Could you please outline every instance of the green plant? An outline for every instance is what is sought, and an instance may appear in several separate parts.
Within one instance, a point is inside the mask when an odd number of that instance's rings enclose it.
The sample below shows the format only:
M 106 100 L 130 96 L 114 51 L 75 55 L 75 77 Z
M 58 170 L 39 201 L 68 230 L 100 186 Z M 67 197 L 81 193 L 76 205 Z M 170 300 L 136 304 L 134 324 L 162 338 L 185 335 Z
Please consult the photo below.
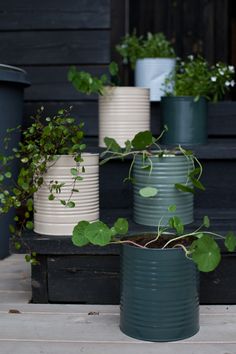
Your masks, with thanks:
M 71 155 L 74 157 L 75 167 L 71 169 L 72 181 L 70 198 L 67 201 L 59 197 L 64 184 L 53 180 L 50 183 L 48 187 L 48 200 L 58 199 L 58 202 L 68 208 L 72 208 L 76 205 L 73 201 L 73 193 L 79 192 L 75 187 L 77 181 L 83 178 L 80 176 L 82 159 L 81 153 L 87 146 L 82 142 L 83 136 L 83 123 L 77 124 L 75 119 L 71 117 L 70 109 L 68 110 L 63 109 L 58 111 L 56 115 L 52 117 L 43 117 L 44 110 L 42 106 L 32 118 L 32 124 L 23 131 L 19 125 L 16 129 L 8 129 L 7 134 L 4 140 L 6 152 L 6 155 L 0 154 L 0 214 L 8 213 L 12 209 L 16 209 L 19 215 L 15 216 L 14 220 L 17 224 L 17 228 L 13 223 L 9 225 L 9 229 L 15 240 L 16 249 L 20 247 L 21 236 L 24 229 L 33 229 L 33 223 L 31 220 L 31 215 L 34 210 L 33 201 L 33 194 L 38 191 L 44 182 L 44 174 L 53 166 L 60 155 Z M 9 149 L 9 143 L 11 143 L 12 135 L 16 131 L 22 131 L 22 137 L 21 141 L 14 149 Z M 15 165 L 21 166 L 16 180 L 14 180 L 12 171 Z M 28 254 L 26 260 L 32 260 Z
M 126 157 L 131 157 L 131 162 L 128 175 L 124 181 L 130 181 L 135 184 L 135 181 L 132 176 L 132 171 L 136 157 L 138 156 L 142 156 L 142 168 L 152 173 L 152 161 L 151 157 L 157 157 L 161 158 L 165 156 L 184 155 L 189 162 L 189 169 L 185 184 L 176 183 L 175 186 L 179 191 L 194 193 L 194 189 L 197 188 L 202 190 L 206 190 L 200 181 L 202 173 L 202 166 L 198 159 L 194 155 L 192 151 L 184 149 L 180 146 L 171 150 L 163 150 L 158 142 L 167 130 L 166 126 L 159 137 L 155 138 L 150 131 L 139 132 L 131 141 L 125 141 L 125 148 L 123 148 L 117 143 L 115 139 L 107 137 L 104 140 L 107 149 L 100 155 L 104 158 L 100 164 L 104 164 L 113 159 L 120 159 L 122 160 Z M 140 189 L 140 194 L 145 197 L 154 197 L 159 191 L 155 188 L 150 186 Z M 196 162 L 197 167 L 194 166 Z
M 105 86 L 109 86 L 113 85 L 113 84 L 108 76 L 109 75 L 104 74 L 99 77 L 94 76 L 87 72 L 83 71 L 79 71 L 73 66 L 69 68 L 68 75 L 68 79 L 72 84 L 76 90 L 82 93 L 89 95 L 94 93 L 97 94 L 102 95 Z M 115 62 L 111 62 L 109 66 L 109 73 L 113 80 L 114 81 L 117 76 L 118 72 L 118 66 Z
M 170 42 L 168 41 L 163 33 L 157 33 L 153 34 L 151 33 L 147 33 L 146 37 L 141 36 L 137 36 L 135 31 L 131 34 L 132 35 L 128 34 L 122 39 L 120 44 L 116 46 L 118 53 L 123 57 L 123 61 L 125 64 L 130 63 L 133 70 L 135 67 L 136 62 L 138 59 L 149 58 L 170 58 L 175 57 L 175 53 L 173 48 Z
M 233 80 L 235 71 L 233 66 L 229 66 L 220 62 L 215 65 L 211 66 L 209 64 L 205 59 L 200 56 L 195 57 L 191 55 L 184 61 L 178 60 L 175 71 L 168 77 L 165 83 L 164 91 L 167 96 L 194 96 L 197 101 L 201 95 L 207 99 L 215 102 L 219 100 L 235 84 Z
M 146 235 L 146 241 L 143 243 L 138 242 L 134 236 L 127 236 L 127 238 L 121 238 L 128 233 L 128 222 L 126 219 L 122 218 L 117 219 L 113 226 L 111 227 L 101 221 L 98 221 L 91 223 L 84 221 L 79 222 L 74 229 L 72 239 L 73 244 L 80 247 L 90 243 L 94 245 L 103 246 L 114 243 L 119 244 L 127 243 L 136 247 L 147 248 L 154 247 L 160 240 L 162 245 L 159 248 L 163 249 L 168 248 L 174 248 L 178 247 L 182 248 L 185 253 L 186 257 L 190 258 L 197 266 L 200 271 L 205 272 L 213 271 L 219 264 L 221 259 L 221 254 L 220 249 L 214 237 L 224 239 L 224 244 L 228 251 L 233 252 L 236 247 L 236 236 L 231 232 L 224 236 L 208 231 L 207 229 L 210 225 L 210 219 L 206 216 L 204 217 L 202 225 L 194 231 L 188 232 L 184 231 L 184 226 L 179 218 L 175 216 L 171 218 L 166 226 L 162 227 L 159 224 L 157 232 L 155 235 Z M 173 235 L 173 229 L 175 233 Z M 169 207 L 173 208 L 174 206 Z

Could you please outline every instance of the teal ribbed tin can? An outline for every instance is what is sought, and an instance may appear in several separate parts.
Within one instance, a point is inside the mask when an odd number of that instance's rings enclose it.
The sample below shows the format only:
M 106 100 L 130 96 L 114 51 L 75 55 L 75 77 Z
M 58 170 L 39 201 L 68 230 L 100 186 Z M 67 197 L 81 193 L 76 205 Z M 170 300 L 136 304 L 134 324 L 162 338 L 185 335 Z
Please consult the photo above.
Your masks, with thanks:
M 192 188 L 192 185 L 188 178 L 189 171 L 193 168 L 192 162 L 182 155 L 165 155 L 162 157 L 150 157 L 152 164 L 152 168 L 151 172 L 142 168 L 143 166 L 143 161 L 141 156 L 136 157 L 133 170 L 133 175 L 135 180 L 133 198 L 134 198 L 133 207 L 133 218 L 136 223 L 149 226 L 157 226 L 161 219 L 161 225 L 167 225 L 169 218 L 175 215 L 181 218 L 183 224 L 190 224 L 193 220 L 193 195 L 194 194 L 177 190 L 175 186 L 176 183 L 184 184 L 188 181 L 187 185 Z M 141 196 L 139 192 L 141 188 L 147 187 L 149 186 L 157 188 L 158 192 L 156 196 L 148 198 Z M 168 207 L 171 205 L 176 205 L 176 212 L 168 212 Z
M 167 97 L 161 97 L 161 114 L 162 128 L 165 124 L 168 128 L 168 131 L 163 135 L 162 139 L 162 143 L 168 145 L 193 145 L 206 144 L 208 132 L 207 131 L 207 120 L 208 108 L 206 99 L 204 97 L 200 97 L 198 101 L 194 101 L 194 97 L 188 96 L 184 96 L 174 97 L 171 96 Z
M 197 333 L 199 329 L 199 305 L 198 282 L 198 272 L 193 262 L 186 257 L 182 249 L 143 249 L 128 245 L 122 245 L 121 283 L 120 329 L 127 335 L 141 340 L 154 341 L 174 341 L 190 337 Z

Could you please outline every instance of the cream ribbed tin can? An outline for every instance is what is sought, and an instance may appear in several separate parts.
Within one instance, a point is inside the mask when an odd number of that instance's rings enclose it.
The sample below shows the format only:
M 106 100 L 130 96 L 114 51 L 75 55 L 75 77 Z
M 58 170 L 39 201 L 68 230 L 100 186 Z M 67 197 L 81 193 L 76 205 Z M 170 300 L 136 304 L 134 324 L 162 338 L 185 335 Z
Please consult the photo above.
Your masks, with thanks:
M 58 159 L 52 162 L 50 167 L 44 176 L 44 182 L 40 189 L 34 195 L 34 230 L 36 233 L 50 235 L 71 235 L 74 227 L 80 220 L 94 221 L 99 219 L 99 154 L 82 153 L 82 157 L 84 161 L 80 163 L 80 168 L 74 160 L 74 156 L 64 155 L 59 156 Z M 48 197 L 50 193 L 49 189 L 50 181 L 58 181 L 58 183 L 65 183 L 61 189 L 61 193 L 57 194 L 55 200 L 49 200 Z M 73 188 L 79 190 L 79 192 L 73 192 L 71 199 L 75 204 L 74 208 L 67 207 L 61 204 L 60 200 L 69 200 Z M 70 170 L 75 167 L 79 168 L 79 175 L 84 179 L 77 181 L 73 186 L 73 177 Z M 82 172 L 82 166 L 84 166 L 85 172 Z
M 117 140 L 117 141 L 123 148 L 125 145 L 125 140 L 131 140 L 134 136 L 134 135 L 141 131 L 150 130 L 150 113 L 149 90 L 150 89 L 138 87 L 107 87 L 104 91 L 103 95 L 99 96 L 99 147 L 105 147 L 104 140 L 105 137 L 111 137 Z

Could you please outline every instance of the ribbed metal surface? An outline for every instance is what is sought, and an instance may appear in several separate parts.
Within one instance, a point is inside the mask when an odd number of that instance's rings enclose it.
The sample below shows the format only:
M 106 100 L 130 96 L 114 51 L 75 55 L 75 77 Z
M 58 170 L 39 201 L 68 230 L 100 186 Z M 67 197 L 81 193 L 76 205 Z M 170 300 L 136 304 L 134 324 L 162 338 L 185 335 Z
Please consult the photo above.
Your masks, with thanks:
M 193 145 L 206 144 L 207 140 L 207 103 L 206 99 L 202 97 L 196 102 L 194 101 L 194 97 L 189 96 L 184 97 L 162 97 L 161 102 L 161 109 L 162 125 L 168 125 L 168 131 L 163 135 L 162 142 L 165 144 L 176 145 L 180 144 Z
M 143 249 L 123 244 L 122 249 L 121 280 L 121 310 L 120 327 L 123 332 L 129 336 L 143 340 L 156 341 L 172 341 L 186 338 L 195 334 L 199 329 L 199 305 L 198 282 L 198 273 L 194 264 L 191 260 L 187 259 L 182 249 Z
M 159 101 L 164 94 L 163 90 L 164 86 L 163 86 L 165 81 L 167 77 L 175 67 L 176 60 L 173 58 L 147 58 L 143 59 L 138 59 L 136 63 L 135 72 L 135 86 L 142 87 L 146 87 L 150 89 L 150 101 Z
M 74 226 L 81 220 L 96 221 L 99 217 L 99 170 L 98 163 L 99 161 L 98 154 L 82 154 L 84 161 L 81 165 L 85 167 L 85 172 L 80 174 L 83 178 L 83 180 L 76 182 L 74 188 L 79 190 L 79 192 L 74 192 L 71 200 L 76 203 L 74 208 L 69 208 L 64 206 L 60 203 L 60 199 L 68 200 L 71 194 L 71 191 L 73 187 L 73 181 L 70 169 L 77 166 L 72 156 L 61 155 L 54 165 L 48 169 L 48 171 L 44 177 L 44 184 L 34 196 L 34 206 L 36 211 L 34 215 L 34 231 L 40 234 L 55 235 L 71 235 Z M 61 192 L 55 200 L 51 201 L 48 200 L 49 190 L 48 186 L 51 180 L 65 183 L 61 190 Z
M 150 114 L 149 91 L 147 88 L 128 87 L 110 87 L 112 88 L 107 88 L 103 96 L 99 96 L 99 146 L 104 148 L 104 137 L 110 137 L 115 138 L 120 145 L 124 146 L 125 141 L 133 138 L 135 134 L 141 131 L 150 130 Z
M 162 218 L 161 225 L 166 225 L 170 217 L 176 215 L 181 218 L 181 219 L 184 224 L 190 224 L 193 220 L 193 194 L 179 191 L 175 187 L 175 183 L 179 183 L 186 184 L 188 173 L 192 168 L 192 163 L 183 156 L 161 157 L 163 158 L 151 157 L 152 163 L 152 171 L 150 172 L 141 168 L 143 164 L 141 156 L 138 156 L 135 161 L 133 173 L 136 182 L 134 185 L 134 198 L 133 209 L 134 221 L 142 225 L 157 226 Z M 149 186 L 155 187 L 158 189 L 158 193 L 155 197 L 147 198 L 142 197 L 139 193 L 140 189 Z M 168 207 L 171 205 L 176 205 L 176 212 L 172 213 L 168 212 Z M 188 182 L 188 186 L 192 186 L 190 182 Z

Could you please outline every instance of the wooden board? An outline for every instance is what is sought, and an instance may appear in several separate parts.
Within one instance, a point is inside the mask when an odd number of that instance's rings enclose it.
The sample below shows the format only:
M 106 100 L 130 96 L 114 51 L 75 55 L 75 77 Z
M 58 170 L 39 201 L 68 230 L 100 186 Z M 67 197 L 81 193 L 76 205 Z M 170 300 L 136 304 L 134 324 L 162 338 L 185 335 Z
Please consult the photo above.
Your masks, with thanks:
M 97 95 L 87 95 L 79 93 L 72 85 L 68 80 L 67 77 L 69 65 L 65 66 L 22 66 L 23 69 L 27 71 L 29 79 L 31 82 L 31 86 L 25 90 L 25 101 L 65 101 L 66 106 L 66 101 L 71 101 L 86 100 L 92 101 L 97 99 Z M 77 66 L 78 70 L 89 72 L 93 75 L 100 77 L 103 74 L 108 74 L 108 69 L 107 65 L 98 65 L 90 66 L 85 65 L 81 66 Z
M 109 36 L 110 34 L 108 30 L 97 30 L 65 31 L 27 31 L 0 32 L 0 41 L 1 45 L 0 62 L 15 65 L 66 64 L 105 64 L 109 63 L 110 57 L 109 51 L 110 41 Z
M 13 0 L 0 2 L 0 30 L 32 30 L 49 29 L 53 30 L 64 29 L 84 29 L 109 28 L 110 24 L 110 0 L 70 0 L 69 3 L 62 0 L 50 0 L 50 2 L 42 1 L 35 3 L 30 0 L 23 0 L 19 2 Z

